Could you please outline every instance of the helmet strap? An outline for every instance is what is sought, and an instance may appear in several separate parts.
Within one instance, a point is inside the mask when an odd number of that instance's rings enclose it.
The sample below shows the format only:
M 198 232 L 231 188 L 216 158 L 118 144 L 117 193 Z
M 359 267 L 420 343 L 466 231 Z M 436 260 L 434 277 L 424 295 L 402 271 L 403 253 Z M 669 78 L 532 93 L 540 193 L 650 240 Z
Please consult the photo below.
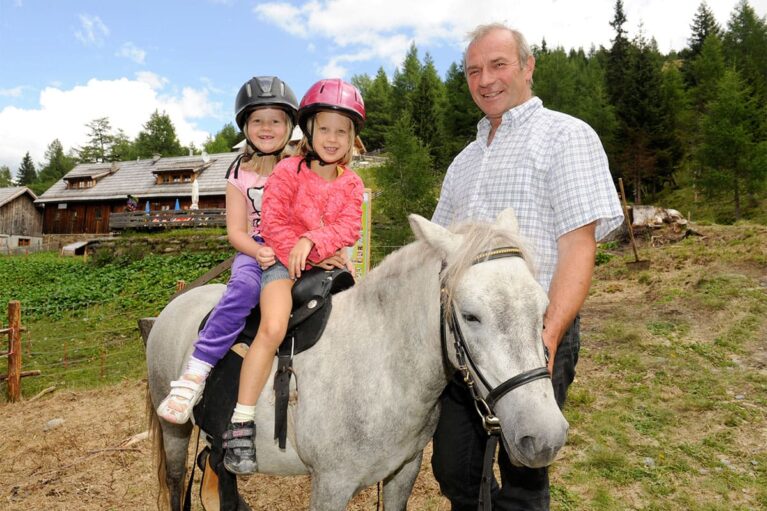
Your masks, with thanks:
M 245 155 L 243 152 L 236 157 L 230 165 L 225 175 L 225 179 L 228 179 L 233 169 L 234 171 L 234 179 L 238 179 L 238 172 L 240 165 L 241 161 Z
M 317 161 L 320 165 L 325 166 L 330 165 L 334 162 L 327 162 L 323 160 L 313 148 L 313 134 L 316 121 L 316 116 L 315 114 L 312 124 L 310 132 L 306 136 L 309 148 L 305 157 L 304 160 L 310 169 L 312 161 Z

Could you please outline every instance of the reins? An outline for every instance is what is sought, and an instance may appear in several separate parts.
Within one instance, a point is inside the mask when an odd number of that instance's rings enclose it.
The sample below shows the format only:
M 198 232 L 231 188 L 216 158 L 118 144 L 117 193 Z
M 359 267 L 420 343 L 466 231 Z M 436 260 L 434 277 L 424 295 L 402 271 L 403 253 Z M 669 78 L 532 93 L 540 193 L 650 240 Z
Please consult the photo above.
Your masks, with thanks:
M 483 426 L 489 436 L 484 455 L 483 468 L 478 505 L 478 511 L 490 511 L 492 507 L 491 494 L 492 468 L 495 462 L 495 451 L 498 445 L 501 432 L 500 421 L 494 411 L 495 404 L 507 393 L 519 387 L 536 380 L 551 377 L 546 366 L 537 368 L 518 374 L 495 387 L 491 386 L 472 358 L 458 321 L 453 302 L 449 300 L 444 281 L 441 277 L 440 322 L 440 334 L 443 359 L 448 366 L 447 333 L 448 327 L 453 335 L 453 342 L 457 363 L 457 367 L 474 400 L 474 406 L 483 422 Z M 508 257 L 522 257 L 522 252 L 517 247 L 502 247 L 497 249 L 483 252 L 472 259 L 472 265 L 496 259 Z M 484 398 L 477 387 L 474 375 L 478 378 L 484 387 L 489 391 Z M 444 261 L 442 271 L 446 266 Z

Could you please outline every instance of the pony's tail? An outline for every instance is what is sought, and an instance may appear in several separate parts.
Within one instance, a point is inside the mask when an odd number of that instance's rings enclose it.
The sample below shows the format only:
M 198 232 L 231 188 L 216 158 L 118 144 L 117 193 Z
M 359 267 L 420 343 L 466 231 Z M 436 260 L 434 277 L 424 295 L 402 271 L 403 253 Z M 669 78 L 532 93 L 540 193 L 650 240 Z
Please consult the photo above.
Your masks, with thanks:
M 158 487 L 159 491 L 157 497 L 157 510 L 163 510 L 170 509 L 170 491 L 167 484 L 166 473 L 166 459 L 162 428 L 150 395 L 148 382 L 147 384 L 146 395 L 146 410 L 149 434 L 152 444 L 152 451 L 153 463 L 157 470 Z

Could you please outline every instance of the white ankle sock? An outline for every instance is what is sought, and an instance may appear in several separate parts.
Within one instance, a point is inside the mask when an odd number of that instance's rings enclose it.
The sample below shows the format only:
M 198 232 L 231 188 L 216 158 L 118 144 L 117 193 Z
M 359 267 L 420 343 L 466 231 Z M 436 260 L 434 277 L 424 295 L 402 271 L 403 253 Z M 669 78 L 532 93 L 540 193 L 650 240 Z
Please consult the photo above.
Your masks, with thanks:
M 242 423 L 250 421 L 255 420 L 256 414 L 256 406 L 243 405 L 238 402 L 235 407 L 231 422 L 236 423 Z
M 198 359 L 194 357 L 190 357 L 183 374 L 189 374 L 201 376 L 203 381 L 206 379 L 212 369 L 213 366 L 208 363 Z

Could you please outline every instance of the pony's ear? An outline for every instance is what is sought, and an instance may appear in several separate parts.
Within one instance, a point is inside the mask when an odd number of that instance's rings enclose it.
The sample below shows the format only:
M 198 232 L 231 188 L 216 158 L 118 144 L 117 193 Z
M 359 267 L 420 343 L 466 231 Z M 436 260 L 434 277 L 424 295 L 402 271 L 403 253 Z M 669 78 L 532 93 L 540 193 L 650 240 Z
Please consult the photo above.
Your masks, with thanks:
M 417 239 L 424 241 L 441 253 L 446 256 L 456 250 L 460 244 L 460 236 L 453 233 L 443 227 L 428 220 L 416 214 L 410 214 L 408 218 L 411 227 Z
M 519 227 L 517 219 L 513 209 L 511 208 L 507 208 L 502 211 L 497 217 L 494 224 L 497 227 L 509 230 L 513 232 L 519 232 Z

